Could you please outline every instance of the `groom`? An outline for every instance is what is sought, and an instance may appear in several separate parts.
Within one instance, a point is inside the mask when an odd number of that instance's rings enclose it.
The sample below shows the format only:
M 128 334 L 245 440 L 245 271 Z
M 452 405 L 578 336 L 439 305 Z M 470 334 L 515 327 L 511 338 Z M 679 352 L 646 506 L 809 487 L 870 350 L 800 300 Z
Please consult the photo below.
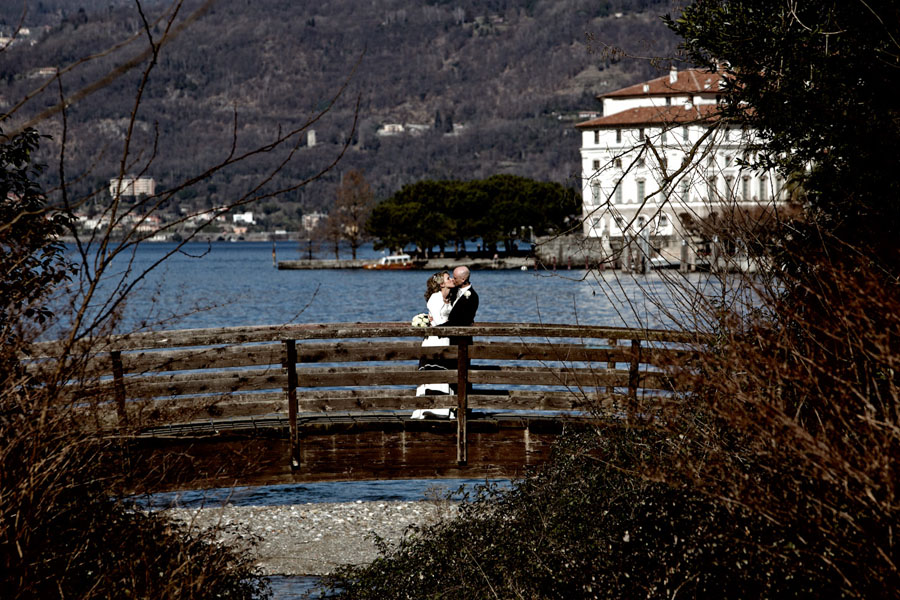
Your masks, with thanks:
M 441 326 L 469 326 L 473 324 L 476 312 L 479 305 L 478 295 L 472 287 L 469 281 L 470 273 L 469 269 L 464 266 L 458 266 L 453 271 L 453 278 L 456 289 L 456 297 L 454 301 L 447 321 Z
M 457 293 L 450 312 L 447 321 L 439 326 L 469 326 L 473 324 L 479 303 L 478 295 L 472 287 L 469 280 L 470 272 L 466 266 L 458 266 L 453 271 L 453 280 L 455 284 Z M 459 343 L 460 337 L 450 337 L 449 341 L 451 345 Z M 450 384 L 452 393 L 457 393 L 457 384 Z M 451 409 L 451 418 L 455 418 L 456 410 Z M 472 390 L 471 382 L 467 387 L 468 393 Z M 467 339 L 471 344 L 471 338 Z

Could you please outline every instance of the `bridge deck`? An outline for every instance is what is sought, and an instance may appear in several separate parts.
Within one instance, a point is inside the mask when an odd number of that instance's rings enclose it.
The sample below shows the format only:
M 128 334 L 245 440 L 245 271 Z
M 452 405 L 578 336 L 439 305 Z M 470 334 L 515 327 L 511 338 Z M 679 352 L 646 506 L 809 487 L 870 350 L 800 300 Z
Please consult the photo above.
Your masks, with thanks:
M 410 419 L 411 413 L 339 413 L 303 415 L 298 418 L 301 469 L 292 469 L 284 457 L 291 449 L 289 421 L 284 415 L 248 418 L 236 418 L 168 425 L 145 431 L 133 445 L 136 477 L 153 477 L 153 472 L 165 473 L 152 487 L 156 490 L 307 482 L 311 481 L 430 478 L 515 478 L 549 458 L 551 445 L 565 427 L 590 427 L 590 419 L 573 415 L 527 414 L 520 412 L 474 412 L 468 416 L 469 461 L 465 467 L 457 463 L 457 421 L 449 419 Z

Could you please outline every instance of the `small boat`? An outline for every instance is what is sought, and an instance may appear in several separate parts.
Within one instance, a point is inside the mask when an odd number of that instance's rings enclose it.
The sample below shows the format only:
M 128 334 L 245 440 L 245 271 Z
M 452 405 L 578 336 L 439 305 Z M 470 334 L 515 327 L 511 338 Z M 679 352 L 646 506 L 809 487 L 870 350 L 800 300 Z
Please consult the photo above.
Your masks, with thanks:
M 407 254 L 385 256 L 374 263 L 369 263 L 364 265 L 364 269 L 377 270 L 397 270 L 412 269 L 413 267 L 411 256 Z

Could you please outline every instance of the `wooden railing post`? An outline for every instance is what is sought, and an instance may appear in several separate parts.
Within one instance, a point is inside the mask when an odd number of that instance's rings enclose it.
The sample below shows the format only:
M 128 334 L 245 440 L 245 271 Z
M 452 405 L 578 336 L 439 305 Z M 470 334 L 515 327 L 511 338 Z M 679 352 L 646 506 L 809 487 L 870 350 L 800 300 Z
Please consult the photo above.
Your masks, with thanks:
M 629 398 L 636 399 L 637 395 L 637 391 L 639 384 L 639 369 L 641 349 L 640 339 L 631 339 L 631 359 L 629 371 Z
M 299 432 L 297 419 L 298 415 L 297 385 L 298 381 L 296 364 L 297 360 L 296 343 L 294 339 L 285 339 L 283 345 L 282 367 L 287 371 L 287 381 L 285 390 L 288 402 L 289 431 L 290 439 L 290 461 L 292 470 L 297 470 L 300 466 Z
M 607 368 L 611 374 L 615 370 L 616 362 L 613 357 L 613 360 L 608 360 L 607 364 Z M 618 339 L 609 339 L 607 344 L 611 346 L 613 352 L 617 351 L 618 343 Z M 615 392 L 615 386 L 609 386 L 606 389 L 611 398 Z
M 128 421 L 126 407 L 126 398 L 124 382 L 124 370 L 121 355 L 121 351 L 111 351 L 110 355 L 112 363 L 114 386 L 114 394 L 120 427 L 127 427 Z
M 457 413 L 457 463 L 461 466 L 467 465 L 467 420 L 468 394 L 469 346 L 472 341 L 472 337 L 457 337 L 458 359 L 457 370 L 458 374 L 457 389 L 458 402 Z

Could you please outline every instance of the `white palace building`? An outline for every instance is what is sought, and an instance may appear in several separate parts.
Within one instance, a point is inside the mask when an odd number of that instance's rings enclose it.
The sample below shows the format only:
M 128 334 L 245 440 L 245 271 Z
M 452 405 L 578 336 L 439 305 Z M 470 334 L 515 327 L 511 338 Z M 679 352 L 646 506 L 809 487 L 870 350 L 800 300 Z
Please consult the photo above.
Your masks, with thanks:
M 783 181 L 774 172 L 754 171 L 741 166 L 742 160 L 752 160 L 752 149 L 755 145 L 754 132 L 725 125 L 716 119 L 723 78 L 720 74 L 699 70 L 673 71 L 665 76 L 602 95 L 602 116 L 577 124 L 581 134 L 582 183 L 584 237 L 598 239 L 606 257 L 626 248 L 620 259 L 637 267 L 675 265 L 685 261 L 695 264 L 698 240 L 692 225 L 742 209 L 770 206 L 784 199 Z

